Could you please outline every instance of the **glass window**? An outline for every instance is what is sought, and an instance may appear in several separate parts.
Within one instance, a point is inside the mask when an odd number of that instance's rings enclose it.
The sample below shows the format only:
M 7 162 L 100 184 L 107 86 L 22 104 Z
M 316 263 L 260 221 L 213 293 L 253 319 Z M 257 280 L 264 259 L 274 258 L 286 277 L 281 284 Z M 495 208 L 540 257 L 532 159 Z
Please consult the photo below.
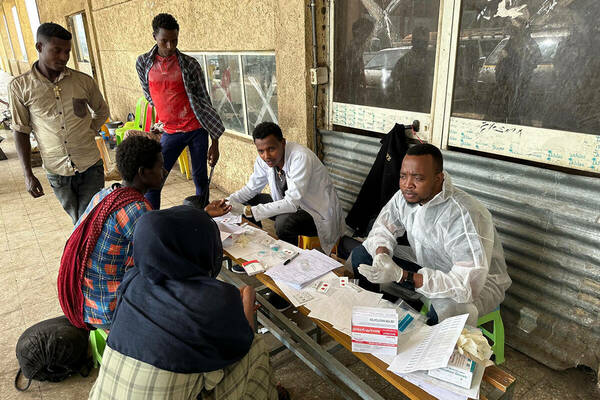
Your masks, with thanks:
M 243 102 L 241 83 L 239 59 L 237 55 L 224 55 L 206 54 L 206 67 L 212 103 L 222 120 L 226 129 L 242 133 L 245 133 Z
M 206 65 L 205 56 L 201 54 L 188 54 L 192 56 L 199 62 L 204 74 L 203 79 L 204 77 L 206 88 L 207 86 L 207 90 L 209 90 L 209 86 L 206 80 L 206 74 L 207 70 L 206 69 Z
M 248 124 L 248 129 L 251 133 L 255 126 L 262 122 L 268 121 L 277 123 L 277 89 L 275 55 L 244 55 L 242 58 L 244 73 L 244 79 Z
M 37 30 L 40 24 L 38 11 L 37 7 L 36 0 L 25 0 L 25 3 L 28 15 L 29 21 L 33 36 L 35 42 L 36 38 Z
M 465 118 L 526 126 L 596 134 L 600 133 L 600 31 L 598 22 L 600 18 L 600 2 L 592 0 L 550 1 L 546 0 L 490 0 L 486 2 L 463 2 L 455 73 L 452 116 Z
M 13 46 L 6 18 L 7 17 L 3 14 L 4 25 L 5 27 L 6 33 L 11 51 L 13 61 L 15 58 L 14 48 Z
M 334 102 L 362 105 L 392 109 L 429 113 L 431 108 L 439 11 L 439 0 L 406 1 L 398 0 L 337 0 L 335 4 L 335 23 Z
M 77 61 L 90 63 L 90 58 L 85 29 L 83 18 L 83 14 L 79 13 L 74 15 L 70 17 L 74 36 L 74 40 L 76 47 L 76 51 Z
M 16 6 L 13 6 L 11 10 L 13 18 L 21 52 L 23 61 L 28 61 L 25 45 L 21 30 L 21 27 Z

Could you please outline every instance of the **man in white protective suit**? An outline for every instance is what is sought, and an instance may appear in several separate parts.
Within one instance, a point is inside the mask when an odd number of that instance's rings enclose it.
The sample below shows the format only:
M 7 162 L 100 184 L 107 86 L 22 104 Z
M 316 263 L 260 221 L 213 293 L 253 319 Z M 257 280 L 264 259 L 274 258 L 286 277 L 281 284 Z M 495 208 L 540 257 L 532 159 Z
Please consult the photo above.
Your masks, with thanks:
M 449 174 L 443 171 L 443 161 L 441 151 L 431 144 L 419 144 L 410 148 L 403 161 L 400 174 L 400 189 L 380 212 L 366 240 L 351 253 L 354 275 L 359 278 L 360 285 L 370 290 L 379 291 L 379 284 L 395 282 L 413 290 L 430 300 L 429 324 L 434 324 L 452 316 L 469 313 L 467 324 L 475 326 L 478 318 L 492 311 L 500 305 L 511 282 L 508 275 L 501 242 L 494 227 L 491 215 L 484 205 L 468 194 L 453 186 Z M 406 233 L 410 247 L 398 246 L 397 240 Z

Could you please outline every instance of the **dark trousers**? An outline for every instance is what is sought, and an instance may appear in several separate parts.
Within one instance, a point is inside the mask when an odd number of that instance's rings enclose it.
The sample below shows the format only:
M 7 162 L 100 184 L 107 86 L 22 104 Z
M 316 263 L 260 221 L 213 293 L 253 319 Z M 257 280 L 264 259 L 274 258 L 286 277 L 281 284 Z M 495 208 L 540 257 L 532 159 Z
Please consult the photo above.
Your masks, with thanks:
M 351 259 L 354 276 L 359 280 L 359 286 L 367 290 L 379 293 L 381 292 L 380 285 L 369 281 L 359 272 L 358 267 L 362 264 L 372 265 L 373 259 L 364 246 L 362 245 L 354 248 L 351 254 Z M 393 261 L 404 270 L 411 271 L 416 273 L 421 267 L 414 263 L 393 256 Z M 438 320 L 437 314 L 432 306 L 430 306 L 427 316 L 429 325 L 437 324 Z M 394 283 L 401 286 L 406 289 L 413 290 L 415 289 L 404 283 Z M 410 304 L 414 307 L 416 305 Z
M 313 236 L 317 236 L 317 230 L 312 217 L 308 212 L 299 209 L 294 213 L 289 213 L 281 214 L 271 218 L 271 219 L 275 221 L 275 230 L 278 238 L 286 242 L 296 246 L 298 243 L 298 235 Z M 254 206 L 260 204 L 264 204 L 273 202 L 272 197 L 268 194 L 260 193 L 244 204 Z M 250 219 L 250 221 L 260 226 L 261 226 L 260 222 Z
M 56 196 L 63 208 L 69 215 L 72 218 L 73 224 L 76 224 L 80 217 L 84 212 L 93 196 L 101 190 L 104 186 L 104 174 L 103 161 L 100 160 L 83 172 L 77 172 L 72 176 L 65 176 L 47 173 L 47 178 Z
M 208 179 L 207 172 L 208 132 L 202 128 L 197 130 L 170 134 L 164 133 L 161 137 L 162 152 L 164 163 L 164 167 L 167 172 L 165 177 L 165 181 L 175 162 L 187 146 L 189 147 L 192 169 L 192 175 L 196 190 L 196 195 L 201 195 L 207 188 Z M 160 209 L 160 200 L 161 189 L 153 189 L 148 191 L 145 196 L 155 210 Z

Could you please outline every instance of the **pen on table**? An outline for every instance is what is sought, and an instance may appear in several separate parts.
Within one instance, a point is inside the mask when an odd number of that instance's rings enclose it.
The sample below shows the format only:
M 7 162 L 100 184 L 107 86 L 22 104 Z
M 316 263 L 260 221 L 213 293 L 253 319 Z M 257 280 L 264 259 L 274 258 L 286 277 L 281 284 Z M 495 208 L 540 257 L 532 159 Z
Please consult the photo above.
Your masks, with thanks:
M 288 264 L 293 260 L 300 254 L 298 253 L 295 254 L 291 257 L 288 259 L 284 261 L 283 265 L 287 265 Z

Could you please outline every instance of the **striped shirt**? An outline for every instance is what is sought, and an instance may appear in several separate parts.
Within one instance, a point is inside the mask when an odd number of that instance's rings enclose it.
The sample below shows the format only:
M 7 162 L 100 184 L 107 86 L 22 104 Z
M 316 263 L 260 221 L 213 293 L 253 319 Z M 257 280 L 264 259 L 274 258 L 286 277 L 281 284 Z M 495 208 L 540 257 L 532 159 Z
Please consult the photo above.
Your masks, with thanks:
M 110 325 L 116 302 L 117 289 L 127 270 L 134 265 L 132 241 L 135 224 L 140 217 L 147 211 L 151 209 L 150 205 L 145 202 L 135 201 L 112 213 L 106 220 L 94 249 L 85 269 L 82 287 L 84 299 L 84 322 L 96 325 Z M 103 189 L 94 196 L 88 205 L 84 213 L 76 224 L 75 229 L 101 200 L 113 191 L 112 187 Z

